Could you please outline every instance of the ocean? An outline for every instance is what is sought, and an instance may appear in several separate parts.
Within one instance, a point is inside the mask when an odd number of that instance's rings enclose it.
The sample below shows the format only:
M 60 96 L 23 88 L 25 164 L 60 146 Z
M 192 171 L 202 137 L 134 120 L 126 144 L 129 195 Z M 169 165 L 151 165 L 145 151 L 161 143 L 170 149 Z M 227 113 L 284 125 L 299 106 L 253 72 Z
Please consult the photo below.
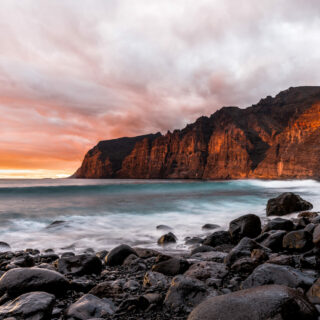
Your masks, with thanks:
M 204 236 L 211 233 L 202 229 L 202 225 L 207 223 L 218 224 L 221 229 L 226 229 L 231 220 L 247 213 L 258 214 L 264 221 L 266 217 L 265 210 L 267 200 L 284 192 L 295 192 L 313 204 L 315 211 L 320 210 L 320 182 L 311 180 L 277 181 L 247 180 L 212 181 L 172 180 L 93 180 L 71 179 L 43 179 L 39 180 L 0 180 L 0 241 L 8 242 L 13 250 L 31 248 L 43 250 L 51 248 L 58 252 L 70 251 L 81 252 L 88 248 L 92 248 L 96 251 L 110 248 L 123 243 L 157 249 L 157 240 L 165 231 L 155 229 L 157 225 L 166 224 L 179 239 L 173 250 L 184 250 L 188 248 L 183 242 L 186 236 Z M 48 228 L 51 223 L 58 220 L 65 222 Z

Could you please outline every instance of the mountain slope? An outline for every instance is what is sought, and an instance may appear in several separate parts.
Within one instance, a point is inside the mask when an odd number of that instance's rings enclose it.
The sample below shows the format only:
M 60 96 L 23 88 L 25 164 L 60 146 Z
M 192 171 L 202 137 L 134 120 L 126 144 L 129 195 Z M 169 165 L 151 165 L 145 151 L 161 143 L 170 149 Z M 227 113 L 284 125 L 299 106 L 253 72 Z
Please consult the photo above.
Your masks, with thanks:
M 87 153 L 81 166 L 73 176 L 79 178 L 175 178 L 210 179 L 264 178 L 268 179 L 301 178 L 320 178 L 320 87 L 296 87 L 281 92 L 273 98 L 269 96 L 257 104 L 245 109 L 234 107 L 224 107 L 208 117 L 202 117 L 181 130 L 176 130 L 172 133 L 151 135 L 103 141 Z

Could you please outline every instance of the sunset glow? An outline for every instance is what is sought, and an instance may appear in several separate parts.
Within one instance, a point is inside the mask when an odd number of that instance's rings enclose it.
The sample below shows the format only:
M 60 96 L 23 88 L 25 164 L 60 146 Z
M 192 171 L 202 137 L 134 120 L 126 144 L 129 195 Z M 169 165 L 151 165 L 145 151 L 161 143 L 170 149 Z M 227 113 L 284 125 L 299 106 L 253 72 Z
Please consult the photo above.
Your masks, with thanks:
M 276 93 L 291 86 L 312 85 L 320 82 L 320 74 L 313 69 L 320 63 L 320 18 L 315 14 L 320 8 L 320 1 L 278 1 L 274 0 L 248 1 L 239 6 L 237 0 L 223 1 L 201 0 L 196 3 L 188 0 L 168 1 L 125 0 L 113 1 L 54 1 L 48 0 L 34 1 L 2 0 L 0 18 L 1 23 L 0 34 L 0 178 L 37 177 L 65 177 L 73 173 L 79 166 L 86 151 L 95 145 L 99 140 L 171 130 L 182 127 L 203 115 L 209 115 L 224 105 L 248 106 L 267 95 Z M 294 51 L 293 63 L 285 63 Z

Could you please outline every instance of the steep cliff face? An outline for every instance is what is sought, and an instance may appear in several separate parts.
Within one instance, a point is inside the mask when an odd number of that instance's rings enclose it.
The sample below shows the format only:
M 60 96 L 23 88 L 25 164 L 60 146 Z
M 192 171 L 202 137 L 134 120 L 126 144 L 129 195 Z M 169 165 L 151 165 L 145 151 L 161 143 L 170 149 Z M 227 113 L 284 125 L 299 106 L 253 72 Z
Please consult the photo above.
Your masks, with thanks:
M 141 136 L 132 138 L 124 138 L 101 142 L 87 153 L 81 166 L 73 176 L 79 178 L 169 178 L 214 179 L 260 178 L 272 179 L 291 178 L 320 178 L 320 87 L 297 87 L 280 92 L 275 98 L 269 97 L 262 100 L 257 104 L 245 109 L 234 107 L 224 107 L 209 117 L 201 117 L 195 123 L 188 125 L 183 130 L 176 130 L 172 133 Z

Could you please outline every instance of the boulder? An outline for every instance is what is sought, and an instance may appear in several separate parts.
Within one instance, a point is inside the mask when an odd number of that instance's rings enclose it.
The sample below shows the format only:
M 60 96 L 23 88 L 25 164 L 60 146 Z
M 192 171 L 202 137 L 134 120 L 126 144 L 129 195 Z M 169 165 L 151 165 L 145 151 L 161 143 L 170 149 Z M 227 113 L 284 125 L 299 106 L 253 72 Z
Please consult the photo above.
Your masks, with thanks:
M 6 319 L 9 317 L 14 317 L 11 319 L 45 320 L 51 319 L 51 315 L 53 306 L 55 299 L 54 295 L 43 292 L 32 292 L 21 295 L 12 301 L 10 301 L 0 306 L 0 319 Z
M 91 294 L 100 298 L 113 298 L 119 296 L 123 293 L 123 286 L 125 282 L 124 280 L 120 279 L 121 280 L 111 281 L 106 281 L 98 283 L 98 284 L 89 291 L 89 294 Z
M 210 223 L 203 225 L 202 228 L 204 230 L 211 230 L 219 228 L 220 226 L 216 224 L 208 224 Z
M 200 261 L 202 262 L 194 263 L 183 275 L 193 278 L 204 281 L 209 278 L 222 279 L 228 274 L 228 270 L 225 265 L 226 264 L 210 261 Z
M 163 235 L 159 238 L 157 242 L 158 244 L 159 245 L 164 246 L 169 244 L 176 243 L 177 239 L 177 237 L 171 232 L 168 233 Z
M 199 237 L 188 237 L 186 238 L 185 239 L 185 243 L 186 245 L 190 245 L 201 244 L 203 241 L 203 239 Z
M 190 265 L 186 260 L 177 258 L 170 258 L 170 259 L 163 261 L 160 262 L 152 266 L 152 271 L 161 273 L 168 276 L 173 276 L 184 273 L 189 267 Z
M 237 243 L 239 241 L 244 237 L 253 238 L 257 237 L 261 232 L 261 222 L 259 217 L 253 214 L 248 214 L 240 217 L 230 222 L 229 227 L 229 232 L 233 242 Z
M 228 266 L 231 266 L 237 260 L 243 257 L 250 257 L 251 255 L 252 250 L 256 249 L 260 249 L 266 251 L 266 252 L 270 251 L 269 249 L 262 246 L 260 244 L 253 240 L 249 238 L 245 237 L 238 243 L 238 245 L 233 248 L 226 257 L 224 261 Z
M 172 228 L 170 226 L 166 225 L 157 225 L 156 228 L 158 230 L 172 230 Z
M 213 233 L 204 239 L 203 244 L 204 245 L 206 245 L 214 247 L 225 244 L 230 244 L 231 242 L 231 238 L 229 232 L 225 231 L 218 231 Z
M 248 320 L 272 320 L 270 319 L 289 320 L 297 319 L 313 320 L 317 320 L 317 311 L 298 291 L 284 286 L 276 285 L 267 285 L 265 286 L 257 287 L 239 291 L 215 297 L 209 298 L 197 306 L 189 315 L 188 320 Z
M 143 283 L 143 287 L 148 288 L 153 287 L 151 288 L 163 289 L 167 288 L 169 286 L 170 280 L 166 276 L 161 273 L 157 272 L 147 271 L 144 277 Z
M 277 230 L 279 231 L 270 232 L 269 236 L 263 241 L 262 241 L 261 245 L 270 249 L 273 251 L 277 252 L 282 250 L 282 245 L 284 236 L 286 235 L 286 231 L 281 230 Z
M 195 253 L 208 252 L 216 250 L 211 246 L 205 245 L 201 245 L 197 247 L 193 249 L 192 248 L 191 255 L 197 254 Z
M 108 316 L 114 314 L 115 310 L 115 307 L 111 300 L 105 298 L 101 299 L 91 294 L 86 294 L 74 303 L 69 306 L 66 312 L 66 319 L 70 319 L 85 320 L 92 318 L 96 318 Z
M 56 295 L 63 295 L 69 287 L 69 283 L 65 277 L 58 272 L 45 269 L 37 268 L 17 268 L 7 271 L 0 279 L 0 293 L 7 293 L 10 297 L 15 297 L 24 293 L 35 291 L 43 291 L 55 294 Z
M 293 222 L 291 220 L 280 218 L 275 218 L 267 223 L 263 228 L 262 232 L 266 232 L 272 230 L 277 230 L 292 231 L 294 226 Z
M 318 212 L 314 212 L 306 211 L 304 212 L 300 212 L 297 217 L 300 218 L 309 218 L 307 219 L 312 220 L 314 218 L 318 217 Z
M 83 255 L 78 255 L 60 258 L 57 262 L 57 268 L 60 273 L 65 274 L 77 275 L 78 276 L 94 274 L 100 274 L 102 269 L 102 263 L 100 259 L 96 255 L 86 254 L 81 254 Z
M 177 275 L 172 281 L 169 289 L 166 295 L 164 302 L 165 306 L 166 306 L 172 310 L 176 310 L 177 311 L 182 310 L 186 312 L 190 312 L 193 308 L 201 302 L 208 296 L 208 292 L 203 282 L 183 275 Z
M 113 266 L 122 265 L 122 264 L 127 257 L 131 254 L 133 254 L 137 255 L 137 254 L 134 249 L 133 250 L 130 246 L 123 244 L 112 249 L 108 254 L 105 259 L 105 262 L 107 266 Z
M 210 251 L 208 252 L 199 252 L 191 256 L 191 259 L 195 260 L 206 261 L 223 262 L 225 258 L 228 254 L 224 252 L 216 251 Z
M 292 231 L 286 234 L 283 238 L 283 243 L 282 241 L 283 248 L 296 251 L 300 251 L 301 252 L 309 250 L 313 245 L 312 239 L 312 235 L 308 232 L 303 230 L 300 230 L 296 231 Z
M 307 294 L 307 298 L 308 296 L 309 301 L 315 304 L 320 304 L 320 277 L 311 287 L 308 291 Z
M 257 267 L 253 272 L 242 284 L 242 288 L 246 289 L 263 285 L 270 284 L 275 284 L 284 285 L 288 287 L 295 288 L 300 287 L 304 289 L 308 289 L 312 285 L 315 280 L 313 277 L 309 276 L 294 268 L 289 266 L 285 266 L 273 264 L 266 263 Z
M 275 198 L 270 199 L 267 204 L 266 212 L 267 216 L 280 216 L 288 214 L 294 212 L 306 210 L 309 210 L 313 208 L 313 205 L 310 203 L 301 198 L 300 196 L 290 192 L 287 192 L 282 194 Z

